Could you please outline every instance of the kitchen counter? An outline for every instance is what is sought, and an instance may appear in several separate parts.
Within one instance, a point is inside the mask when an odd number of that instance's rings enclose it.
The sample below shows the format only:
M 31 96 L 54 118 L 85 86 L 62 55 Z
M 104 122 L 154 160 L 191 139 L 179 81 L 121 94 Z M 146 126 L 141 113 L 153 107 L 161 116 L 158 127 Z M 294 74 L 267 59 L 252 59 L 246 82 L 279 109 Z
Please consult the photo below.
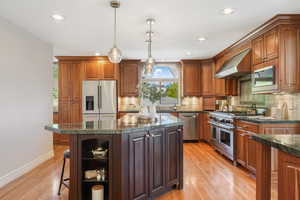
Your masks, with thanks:
M 252 139 L 263 144 L 276 148 L 280 150 L 289 154 L 291 154 L 297 157 L 300 157 L 300 135 L 295 134 L 291 135 L 266 135 L 258 134 L 252 136 Z
M 164 128 L 174 126 L 180 126 L 184 124 L 180 119 L 169 114 L 159 114 L 159 118 L 156 122 L 148 123 L 141 123 L 136 121 L 138 120 L 134 117 L 127 118 L 123 118 L 116 120 L 109 120 L 89 121 L 78 123 L 53 124 L 45 126 L 45 129 L 51 131 L 62 134 L 119 134 L 137 131 L 146 131 L 150 130 L 154 128 Z
M 204 111 L 198 106 L 178 106 L 176 110 L 171 107 L 161 107 L 157 108 L 157 112 L 160 113 L 168 113 L 175 112 L 184 113 L 182 112 L 188 113 L 186 112 L 193 113 L 207 112 L 209 111 Z M 138 113 L 139 111 L 140 110 L 136 107 L 128 106 L 130 107 L 123 106 L 121 107 L 120 107 L 118 112 L 123 113 Z
M 300 120 L 288 120 L 272 119 L 265 119 L 253 118 L 245 117 L 241 117 L 237 119 L 241 120 L 254 123 L 259 124 L 300 124 Z

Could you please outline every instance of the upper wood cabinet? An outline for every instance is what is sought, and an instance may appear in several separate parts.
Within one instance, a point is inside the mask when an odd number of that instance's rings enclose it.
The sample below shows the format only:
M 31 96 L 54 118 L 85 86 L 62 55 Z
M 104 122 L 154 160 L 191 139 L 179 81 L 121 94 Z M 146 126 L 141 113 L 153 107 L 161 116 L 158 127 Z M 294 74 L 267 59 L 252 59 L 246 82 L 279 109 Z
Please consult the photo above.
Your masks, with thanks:
M 200 61 L 196 60 L 184 60 L 182 61 L 183 71 L 183 95 L 186 96 L 201 96 L 201 65 Z
M 252 41 L 252 61 L 253 65 L 257 65 L 263 63 L 264 57 L 264 37 L 262 36 Z
M 278 30 L 278 28 L 275 28 L 260 36 L 252 41 L 252 62 L 254 66 L 271 60 L 277 58 L 279 54 L 278 35 L 279 35 Z
M 102 60 L 83 61 L 83 62 L 85 66 L 85 79 L 88 80 L 94 80 L 117 79 L 116 73 L 117 65 L 112 63 L 107 60 L 101 59 Z
M 300 92 L 300 25 L 282 25 L 280 28 L 280 48 L 279 71 L 279 76 L 280 80 L 279 85 L 280 91 L 289 92 Z
M 202 96 L 213 96 L 215 93 L 215 89 L 214 72 L 214 68 L 213 70 L 214 65 L 214 61 L 213 60 L 209 60 L 207 61 L 202 61 L 201 63 L 201 67 L 202 85 L 201 83 L 202 89 Z
M 139 81 L 139 70 L 140 60 L 123 60 L 120 64 L 120 80 L 119 82 L 120 96 L 124 97 L 126 96 L 130 97 L 134 96 L 138 96 L 138 88 L 137 88 Z

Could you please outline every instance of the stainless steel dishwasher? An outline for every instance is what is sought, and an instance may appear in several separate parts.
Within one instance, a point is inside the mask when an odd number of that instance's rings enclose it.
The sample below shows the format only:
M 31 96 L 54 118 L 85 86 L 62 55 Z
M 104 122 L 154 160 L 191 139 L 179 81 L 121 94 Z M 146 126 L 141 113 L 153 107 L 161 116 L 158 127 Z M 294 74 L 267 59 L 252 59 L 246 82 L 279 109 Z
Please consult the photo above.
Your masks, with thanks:
M 183 136 L 183 140 L 188 141 L 198 141 L 199 139 L 199 135 L 197 123 L 198 121 L 198 113 L 179 113 L 179 118 L 184 121 Z

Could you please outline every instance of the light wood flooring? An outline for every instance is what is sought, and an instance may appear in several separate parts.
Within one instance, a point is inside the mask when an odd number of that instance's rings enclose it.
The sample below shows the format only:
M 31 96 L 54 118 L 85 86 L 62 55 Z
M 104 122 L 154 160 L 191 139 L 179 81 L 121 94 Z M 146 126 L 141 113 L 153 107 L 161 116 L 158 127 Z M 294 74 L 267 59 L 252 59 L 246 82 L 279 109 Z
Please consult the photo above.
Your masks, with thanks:
M 158 198 L 157 200 L 255 200 L 255 179 L 250 176 L 247 172 L 240 168 L 233 166 L 231 162 L 216 152 L 208 145 L 204 143 L 188 143 L 184 145 L 184 190 L 174 190 Z M 55 146 L 55 156 L 51 159 L 15 181 L 0 189 L 0 200 L 52 200 L 57 199 L 68 200 L 68 191 L 63 185 L 61 197 L 57 196 L 57 192 L 62 164 L 62 157 L 65 146 Z

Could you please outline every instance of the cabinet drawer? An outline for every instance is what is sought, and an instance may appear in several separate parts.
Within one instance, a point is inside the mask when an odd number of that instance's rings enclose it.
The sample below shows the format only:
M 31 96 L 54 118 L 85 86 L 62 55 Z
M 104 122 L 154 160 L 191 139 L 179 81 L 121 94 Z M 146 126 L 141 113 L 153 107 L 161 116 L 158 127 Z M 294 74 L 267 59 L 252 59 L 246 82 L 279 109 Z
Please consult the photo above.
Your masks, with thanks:
M 256 124 L 251 123 L 243 121 L 238 120 L 236 123 L 236 125 L 237 127 L 246 131 L 251 131 L 249 132 L 257 133 L 258 131 L 258 125 Z

